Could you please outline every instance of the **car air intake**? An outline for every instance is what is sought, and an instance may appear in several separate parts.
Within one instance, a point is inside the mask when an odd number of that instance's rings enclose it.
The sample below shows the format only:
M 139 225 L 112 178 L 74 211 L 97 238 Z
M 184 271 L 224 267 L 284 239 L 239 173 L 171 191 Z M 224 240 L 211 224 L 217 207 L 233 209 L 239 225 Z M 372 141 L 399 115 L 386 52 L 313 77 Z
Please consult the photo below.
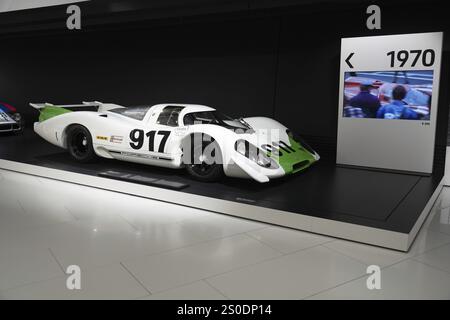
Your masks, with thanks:
M 309 164 L 309 161 L 307 160 L 303 160 L 305 161 L 302 161 L 293 165 L 293 170 L 296 171 L 300 170 L 305 167 Z

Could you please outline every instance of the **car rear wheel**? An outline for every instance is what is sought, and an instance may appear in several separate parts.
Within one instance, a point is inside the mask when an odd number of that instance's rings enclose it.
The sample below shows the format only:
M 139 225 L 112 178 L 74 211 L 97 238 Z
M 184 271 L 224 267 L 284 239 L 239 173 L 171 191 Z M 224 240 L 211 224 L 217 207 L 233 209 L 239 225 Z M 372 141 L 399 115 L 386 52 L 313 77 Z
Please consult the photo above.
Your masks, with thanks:
M 191 150 L 192 154 L 191 158 L 192 162 L 186 165 L 186 169 L 191 176 L 197 180 L 205 182 L 212 182 L 220 180 L 224 176 L 222 160 L 221 154 L 217 142 L 213 141 L 208 142 L 204 142 L 198 146 L 194 146 Z M 208 151 L 213 150 L 213 153 Z
M 94 150 L 92 141 L 92 137 L 88 129 L 80 125 L 76 125 L 68 128 L 67 139 L 67 144 L 69 152 L 72 158 L 79 162 L 87 163 L 89 162 L 93 162 L 97 157 Z

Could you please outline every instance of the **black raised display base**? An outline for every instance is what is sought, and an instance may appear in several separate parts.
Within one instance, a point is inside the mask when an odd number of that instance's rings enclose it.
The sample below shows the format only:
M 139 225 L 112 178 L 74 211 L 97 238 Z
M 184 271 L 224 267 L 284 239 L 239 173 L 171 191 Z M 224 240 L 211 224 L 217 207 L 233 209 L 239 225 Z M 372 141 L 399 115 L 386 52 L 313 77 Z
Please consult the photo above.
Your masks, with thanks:
M 51 145 L 41 139 L 29 129 L 23 135 L 15 136 L 1 136 L 0 158 L 39 166 L 95 176 L 99 175 L 131 182 L 176 190 L 183 193 L 197 195 L 274 210 L 330 220 L 402 234 L 409 234 L 413 231 L 436 190 L 440 185 L 443 173 L 439 172 L 429 176 L 425 176 L 340 167 L 324 161 L 320 161 L 305 172 L 262 184 L 249 180 L 225 178 L 219 183 L 204 183 L 193 180 L 184 170 L 167 169 L 103 159 L 91 164 L 81 164 L 73 161 L 65 151 Z M 214 211 L 222 212 L 221 208 L 208 208 Z M 192 207 L 203 207 L 193 202 Z M 381 245 L 375 240 L 374 244 Z M 340 236 L 331 232 L 331 235 Z M 398 249 L 401 247 L 391 246 Z
M 123 181 L 151 186 L 170 189 L 175 190 L 181 190 L 188 187 L 189 185 L 185 183 L 181 183 L 176 181 L 154 178 L 146 175 L 129 173 L 121 171 L 108 170 L 102 171 L 97 174 L 98 176 Z

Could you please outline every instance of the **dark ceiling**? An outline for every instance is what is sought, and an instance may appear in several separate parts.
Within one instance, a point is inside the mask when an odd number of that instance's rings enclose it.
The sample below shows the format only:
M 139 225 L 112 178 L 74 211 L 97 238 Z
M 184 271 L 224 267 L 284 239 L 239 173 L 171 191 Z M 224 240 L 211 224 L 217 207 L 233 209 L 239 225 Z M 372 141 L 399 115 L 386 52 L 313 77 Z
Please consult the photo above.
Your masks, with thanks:
M 86 2 L 78 3 L 82 11 L 82 20 L 83 32 L 95 29 L 108 27 L 113 28 L 135 27 L 144 22 L 148 26 L 149 22 L 159 25 L 177 24 L 181 23 L 207 19 L 233 19 L 251 16 L 267 16 L 317 12 L 319 11 L 328 12 L 332 11 L 339 12 L 366 6 L 375 3 L 385 6 L 410 6 L 414 3 L 421 3 L 425 1 L 411 1 L 393 0 L 389 1 L 349 0 L 146 0 L 94 0 Z M 10 12 L 0 13 L 0 36 L 7 37 L 25 35 L 29 36 L 36 33 L 63 32 L 67 18 L 66 9 L 68 5 L 56 6 Z M 426 1 L 427 6 L 438 3 L 443 1 Z

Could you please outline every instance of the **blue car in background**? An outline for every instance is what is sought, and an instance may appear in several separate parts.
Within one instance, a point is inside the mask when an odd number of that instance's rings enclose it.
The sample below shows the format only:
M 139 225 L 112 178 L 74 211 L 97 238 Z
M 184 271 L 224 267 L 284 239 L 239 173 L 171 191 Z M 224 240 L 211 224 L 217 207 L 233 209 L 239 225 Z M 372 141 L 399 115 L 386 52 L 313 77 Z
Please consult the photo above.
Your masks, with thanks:
M 20 113 L 17 112 L 16 108 L 6 103 L 0 102 L 0 133 L 6 133 L 4 132 L 15 133 L 22 133 L 24 129 L 24 120 Z

